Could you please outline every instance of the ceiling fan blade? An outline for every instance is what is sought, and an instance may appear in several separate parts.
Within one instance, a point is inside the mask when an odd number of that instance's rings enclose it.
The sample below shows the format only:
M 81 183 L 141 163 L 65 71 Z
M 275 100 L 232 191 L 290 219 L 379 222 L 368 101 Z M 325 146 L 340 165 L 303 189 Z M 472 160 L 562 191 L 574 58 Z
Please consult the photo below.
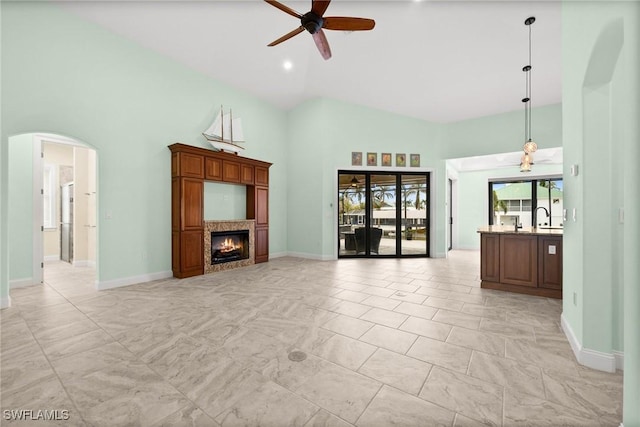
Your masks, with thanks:
M 302 16 L 301 14 L 277 1 L 273 0 L 265 0 L 266 2 L 290 15 L 291 15 L 297 18 L 301 18 Z
M 327 61 L 331 56 L 331 50 L 325 35 L 322 29 L 320 29 L 312 35 L 315 43 L 323 58 Z
M 322 19 L 324 19 L 323 28 L 331 30 L 354 31 L 372 30 L 375 26 L 375 21 L 371 19 L 364 18 L 344 17 L 326 17 Z
M 321 17 L 325 12 L 327 9 L 329 5 L 331 0 L 312 0 L 312 12 Z
M 274 46 L 279 44 L 293 37 L 298 34 L 299 34 L 305 30 L 304 27 L 301 26 L 288 33 L 276 40 L 269 44 L 268 45 L 269 47 Z

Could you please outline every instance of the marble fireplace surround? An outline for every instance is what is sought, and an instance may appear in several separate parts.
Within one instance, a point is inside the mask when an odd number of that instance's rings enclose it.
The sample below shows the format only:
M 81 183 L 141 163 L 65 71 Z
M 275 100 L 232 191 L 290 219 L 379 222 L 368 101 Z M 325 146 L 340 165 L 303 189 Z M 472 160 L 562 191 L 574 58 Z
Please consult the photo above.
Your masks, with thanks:
M 204 273 L 207 274 L 236 268 L 255 264 L 255 220 L 223 220 L 219 221 L 205 221 L 204 226 Z M 211 232 L 220 232 L 229 231 L 246 230 L 249 229 L 249 258 L 241 260 L 212 265 L 211 258 Z

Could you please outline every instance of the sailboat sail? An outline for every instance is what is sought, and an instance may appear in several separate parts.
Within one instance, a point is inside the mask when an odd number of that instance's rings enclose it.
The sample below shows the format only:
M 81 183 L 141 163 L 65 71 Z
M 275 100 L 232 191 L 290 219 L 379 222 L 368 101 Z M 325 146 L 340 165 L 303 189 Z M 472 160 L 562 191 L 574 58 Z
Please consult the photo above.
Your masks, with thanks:
M 238 117 L 233 119 L 231 112 L 225 113 L 222 108 L 211 125 L 202 133 L 205 137 L 216 149 L 237 152 L 245 148 L 236 144 L 244 142 L 241 119 Z

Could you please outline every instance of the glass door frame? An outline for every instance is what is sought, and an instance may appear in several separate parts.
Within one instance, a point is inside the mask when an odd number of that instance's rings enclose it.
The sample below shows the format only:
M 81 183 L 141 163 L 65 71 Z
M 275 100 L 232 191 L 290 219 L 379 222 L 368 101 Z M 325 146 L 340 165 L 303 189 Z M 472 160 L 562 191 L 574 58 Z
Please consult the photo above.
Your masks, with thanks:
M 360 170 L 338 169 L 337 174 L 336 199 L 339 203 L 335 218 L 337 224 L 335 236 L 337 241 L 337 258 L 407 258 L 430 257 L 432 240 L 431 201 L 433 193 L 432 188 L 431 171 L 391 170 Z M 364 211 L 365 245 L 365 254 L 340 254 L 340 241 L 340 195 L 340 175 L 351 176 L 364 176 L 364 199 L 365 207 Z M 371 175 L 395 175 L 396 181 L 395 204 L 396 208 L 395 223 L 396 230 L 395 234 L 396 246 L 395 254 L 371 254 L 370 247 L 371 230 L 373 221 Z M 402 254 L 402 217 L 401 188 L 403 176 L 412 176 L 425 176 L 426 186 L 425 224 L 425 252 L 416 254 Z

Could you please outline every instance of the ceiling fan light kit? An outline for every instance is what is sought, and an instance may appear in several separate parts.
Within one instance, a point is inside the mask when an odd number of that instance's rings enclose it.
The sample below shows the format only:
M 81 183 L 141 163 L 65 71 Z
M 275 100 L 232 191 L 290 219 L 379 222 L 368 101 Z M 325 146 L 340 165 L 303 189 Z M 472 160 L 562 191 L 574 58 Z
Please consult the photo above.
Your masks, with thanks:
M 520 166 L 521 168 L 521 172 L 527 172 L 531 171 L 531 166 L 533 162 L 532 154 L 537 150 L 537 144 L 531 139 L 531 73 L 532 67 L 531 62 L 531 26 L 535 21 L 535 17 L 529 17 L 523 22 L 529 29 L 529 61 L 527 65 L 523 67 L 522 71 L 525 72 L 525 97 L 521 100 L 525 105 L 525 142 L 523 146 L 524 155 L 522 157 Z
M 270 47 L 275 46 L 297 35 L 306 30 L 311 34 L 316 45 L 323 58 L 327 60 L 332 56 L 330 47 L 324 33 L 323 29 L 345 31 L 364 31 L 373 29 L 375 25 L 375 21 L 367 18 L 345 17 L 323 17 L 324 13 L 329 6 L 330 0 L 312 0 L 312 9 L 303 15 L 283 4 L 275 0 L 265 0 L 266 2 L 290 15 L 300 19 L 300 26 L 269 44 Z

